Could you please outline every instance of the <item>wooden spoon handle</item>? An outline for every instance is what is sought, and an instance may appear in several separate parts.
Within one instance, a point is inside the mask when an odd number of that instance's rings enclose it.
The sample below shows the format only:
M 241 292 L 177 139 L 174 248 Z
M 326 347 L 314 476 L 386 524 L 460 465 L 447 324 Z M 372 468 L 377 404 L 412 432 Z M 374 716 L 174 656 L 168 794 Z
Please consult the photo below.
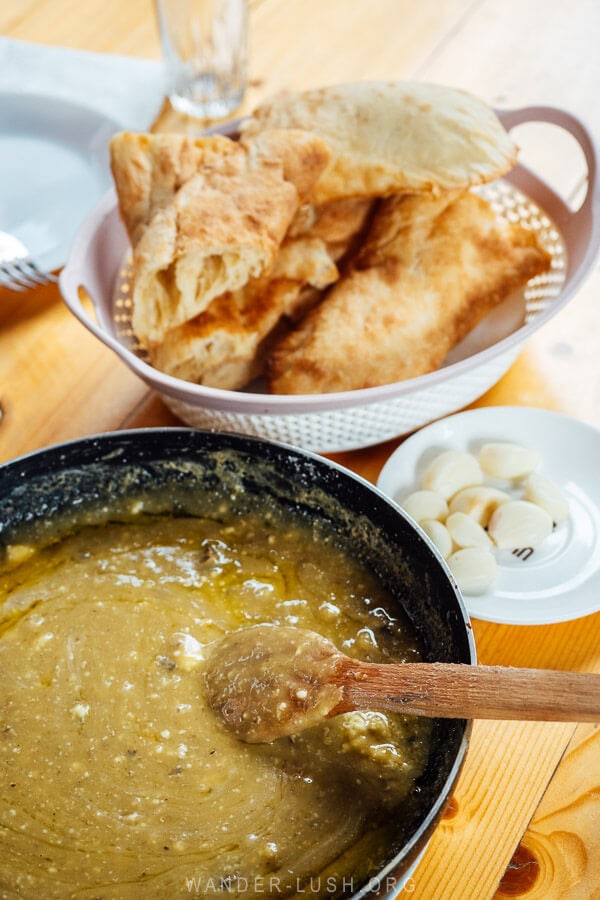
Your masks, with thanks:
M 357 662 L 346 658 L 343 673 L 343 700 L 330 714 L 336 714 L 353 709 L 375 709 L 433 717 L 454 718 L 507 719 L 585 722 L 600 722 L 600 675 L 562 671 L 437 663 L 394 664 L 386 665 Z

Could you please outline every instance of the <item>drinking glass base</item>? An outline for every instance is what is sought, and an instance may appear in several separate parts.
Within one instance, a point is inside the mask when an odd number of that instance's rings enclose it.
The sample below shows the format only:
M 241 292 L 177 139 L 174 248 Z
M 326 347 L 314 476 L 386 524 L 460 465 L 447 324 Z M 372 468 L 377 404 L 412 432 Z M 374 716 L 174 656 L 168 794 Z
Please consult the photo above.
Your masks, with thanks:
M 230 116 L 242 103 L 245 93 L 241 91 L 233 95 L 225 98 L 212 98 L 197 100 L 173 92 L 169 97 L 171 104 L 176 111 L 194 118 L 203 119 L 221 119 Z

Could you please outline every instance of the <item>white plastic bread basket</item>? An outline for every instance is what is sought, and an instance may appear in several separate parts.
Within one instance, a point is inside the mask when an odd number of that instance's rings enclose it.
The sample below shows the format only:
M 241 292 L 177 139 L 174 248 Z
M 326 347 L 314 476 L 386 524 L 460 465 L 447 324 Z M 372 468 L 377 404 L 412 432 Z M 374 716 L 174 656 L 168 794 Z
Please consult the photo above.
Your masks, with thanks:
M 127 274 L 128 240 L 120 220 L 114 190 L 107 194 L 82 226 L 59 281 L 64 300 L 76 317 L 150 386 L 160 393 L 169 408 L 189 426 L 235 431 L 271 438 L 324 453 L 367 446 L 409 432 L 432 420 L 455 411 L 479 397 L 500 378 L 516 358 L 525 339 L 566 304 L 590 270 L 600 244 L 600 186 L 598 180 L 598 150 L 592 137 L 582 122 L 569 113 L 549 106 L 497 112 L 507 130 L 526 122 L 541 121 L 561 126 L 574 136 L 584 152 L 588 169 L 587 195 L 581 207 L 574 212 L 544 182 L 523 166 L 517 166 L 502 180 L 481 189 L 500 214 L 537 230 L 540 240 L 553 256 L 552 271 L 531 281 L 523 294 L 490 316 L 452 352 L 440 370 L 410 380 L 362 390 L 316 395 L 274 395 L 245 391 L 227 391 L 184 382 L 152 368 L 137 349 L 131 330 Z M 97 319 L 95 323 L 81 304 L 81 288 L 91 298 Z M 211 130 L 232 133 L 232 123 L 228 127 Z

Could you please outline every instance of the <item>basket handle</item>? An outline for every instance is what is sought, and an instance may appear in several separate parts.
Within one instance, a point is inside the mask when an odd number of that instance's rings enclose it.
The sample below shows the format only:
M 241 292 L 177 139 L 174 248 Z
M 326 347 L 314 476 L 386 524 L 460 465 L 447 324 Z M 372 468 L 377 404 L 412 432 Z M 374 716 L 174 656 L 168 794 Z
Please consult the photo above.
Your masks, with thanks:
M 600 187 L 599 172 L 600 151 L 594 137 L 582 120 L 565 110 L 549 106 L 534 106 L 510 110 L 496 110 L 499 119 L 508 131 L 518 125 L 531 122 L 543 122 L 561 127 L 573 136 L 581 147 L 587 166 L 587 189 L 583 203 L 577 211 L 567 208 L 566 219 L 560 222 L 562 229 L 572 233 L 580 247 L 577 260 L 571 259 L 571 263 L 575 264 L 582 277 L 589 270 L 600 247 Z
M 95 310 L 97 306 L 93 298 L 93 293 L 83 286 L 83 281 L 79 266 L 72 265 L 70 260 L 59 275 L 59 286 L 64 301 L 76 318 L 103 343 L 108 346 L 124 361 L 131 364 L 127 351 L 121 343 L 115 339 L 108 329 L 101 328 L 85 309 L 80 298 L 80 287 L 85 289 Z M 136 357 L 132 356 L 134 364 L 141 363 Z

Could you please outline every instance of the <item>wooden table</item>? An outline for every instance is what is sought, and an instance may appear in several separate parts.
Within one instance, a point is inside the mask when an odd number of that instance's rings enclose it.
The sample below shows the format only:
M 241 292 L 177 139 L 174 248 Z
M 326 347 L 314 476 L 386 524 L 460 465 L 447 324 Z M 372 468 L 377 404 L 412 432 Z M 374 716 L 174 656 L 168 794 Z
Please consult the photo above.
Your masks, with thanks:
M 301 88 L 347 80 L 402 77 L 441 82 L 471 90 L 496 105 L 508 107 L 536 103 L 561 105 L 584 117 L 600 136 L 600 105 L 596 99 L 600 76 L 600 7 L 595 0 L 502 0 L 253 0 L 251 7 L 251 86 L 246 106 L 282 87 Z M 461 900 L 525 896 L 530 900 L 599 897 L 600 873 L 600 732 L 590 725 L 476 722 L 468 758 L 451 806 L 403 895 L 430 900 Z M 158 399 L 67 312 L 54 285 L 23 294 L 0 291 L 0 460 L 52 443 L 107 429 L 177 423 Z M 566 309 L 536 334 L 506 376 L 475 405 L 520 404 L 559 410 L 600 426 L 600 268 Z M 150 0 L 108 4 L 103 0 L 7 0 L 0 8 L 1 35 L 91 50 L 158 57 L 158 41 Z M 600 671 L 600 613 L 578 621 L 546 627 L 512 627 L 474 621 L 479 660 L 486 663 Z M 586 175 L 582 159 L 566 137 L 529 125 L 523 157 L 569 199 L 578 198 Z M 340 455 L 335 458 L 373 481 L 397 441 L 374 448 Z

